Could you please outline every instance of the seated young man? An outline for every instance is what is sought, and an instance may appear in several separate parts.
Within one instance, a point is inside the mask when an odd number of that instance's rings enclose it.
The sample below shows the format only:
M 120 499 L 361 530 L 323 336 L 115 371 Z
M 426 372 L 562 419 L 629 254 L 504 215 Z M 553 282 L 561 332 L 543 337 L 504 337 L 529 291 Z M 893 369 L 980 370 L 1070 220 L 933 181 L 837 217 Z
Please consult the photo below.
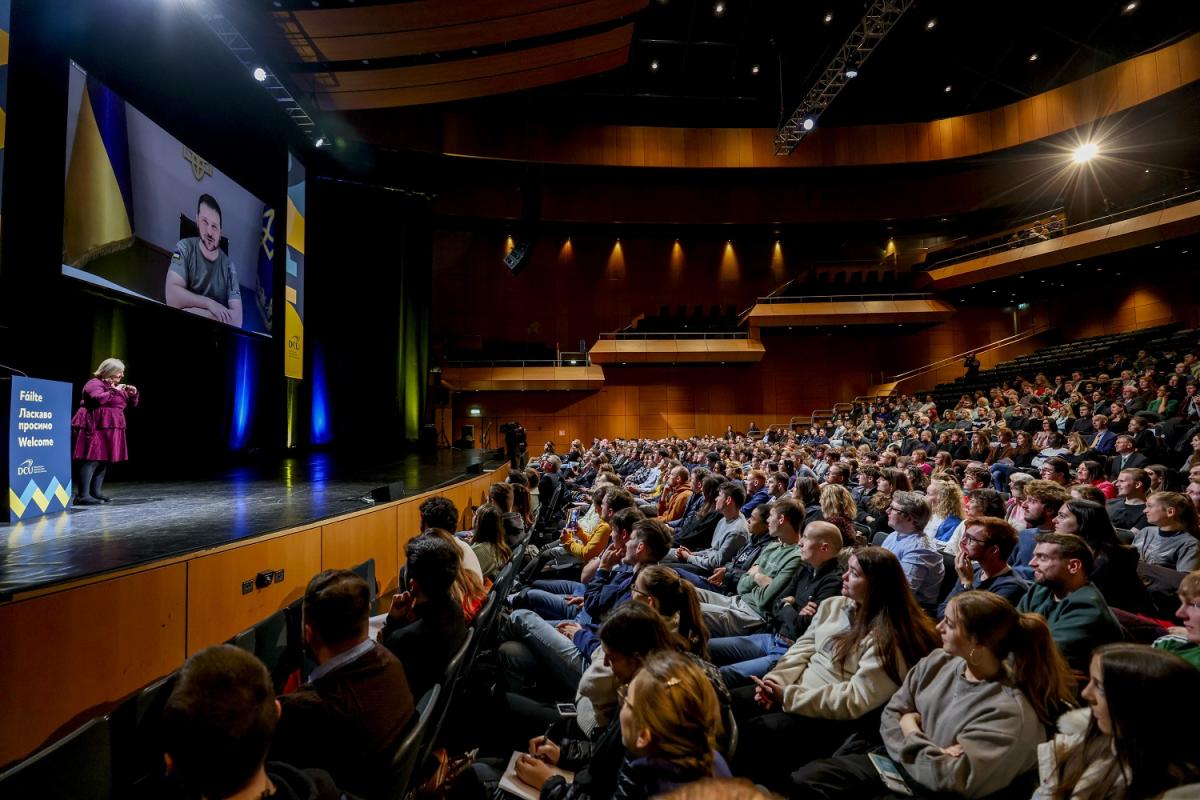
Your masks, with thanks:
M 404 666 L 386 649 L 368 637 L 369 591 L 365 581 L 350 570 L 325 570 L 309 581 L 302 603 L 304 646 L 318 664 L 301 688 L 280 698 L 281 712 L 271 757 L 301 767 L 317 767 L 329 771 L 340 786 L 359 794 L 372 794 L 389 775 L 391 754 L 414 713 L 414 704 Z M 453 555 L 453 545 L 440 542 Z
M 582 581 L 547 579 L 538 580 L 512 598 L 512 608 L 531 610 L 543 619 L 552 620 L 575 619 L 581 615 L 587 586 L 596 573 L 591 562 L 598 562 L 603 551 L 583 568 Z M 633 498 L 622 490 L 614 489 L 608 493 L 616 496 L 613 500 L 623 507 L 608 510 L 605 527 L 608 532 L 603 543 L 606 548 L 615 542 L 624 542 L 636 522 L 646 517 L 634 504 Z M 610 609 L 604 604 L 592 607 L 598 609 L 601 616 Z M 590 616 L 585 615 L 579 622 L 584 623 L 592 621 Z M 604 507 L 608 509 L 608 498 Z
M 820 521 L 807 524 L 799 541 L 798 550 L 801 561 L 786 589 L 776 596 L 765 616 L 770 631 L 746 635 L 724 636 L 717 634 L 708 642 L 712 663 L 720 667 L 721 676 L 730 689 L 751 684 L 751 676 L 760 677 L 768 673 L 809 626 L 821 601 L 840 594 L 842 581 L 838 558 L 842 543 L 841 532 L 831 523 Z M 788 516 L 787 510 L 774 508 L 771 516 Z M 795 510 L 792 515 L 803 518 L 794 502 L 789 501 Z
M 747 571 L 739 578 L 736 595 L 730 596 L 703 589 L 698 590 L 703 617 L 711 633 L 717 636 L 740 636 L 766 627 L 766 616 L 775 599 L 785 591 L 800 563 L 801 558 L 798 546 L 799 530 L 804 518 L 803 509 L 794 501 L 785 498 L 768 507 L 768 531 L 773 541 L 764 548 Z
M 541 674 L 549 679 L 551 687 L 563 697 L 572 696 L 599 642 L 597 632 L 607 613 L 632 599 L 633 582 L 641 570 L 660 561 L 667 554 L 671 541 L 671 532 L 667 525 L 655 519 L 641 519 L 634 524 L 632 533 L 625 542 L 613 542 L 601 556 L 599 569 L 587 586 L 581 614 L 574 619 L 547 621 L 528 609 L 516 609 L 509 618 L 509 640 L 500 645 L 499 656 L 506 685 L 515 692 L 528 685 L 531 677 Z M 589 621 L 579 622 L 585 612 Z
M 199 650 L 186 661 L 163 711 L 163 744 L 168 772 L 180 781 L 184 788 L 210 800 L 272 797 L 335 800 L 344 797 L 327 772 L 317 769 L 300 769 L 284 763 L 266 761 L 281 711 L 265 666 L 253 655 L 229 644 Z
M 932 613 L 936 608 L 938 594 L 945 571 L 945 564 L 942 557 L 923 530 L 931 515 L 931 510 L 926 498 L 914 492 L 898 491 L 893 494 L 891 502 L 886 510 L 888 525 L 892 530 L 882 544 L 883 548 L 893 553 L 899 560 L 915 597 L 921 606 Z
M 967 519 L 959 550 L 955 556 L 955 566 L 958 578 L 948 597 L 939 605 L 936 617 L 941 620 L 951 599 L 964 592 L 972 590 L 987 591 L 1000 595 L 1015 606 L 1028 591 L 1029 584 L 1014 571 L 1008 560 L 1018 541 L 1017 533 L 1010 524 L 999 518 L 985 516 Z
M 1029 527 L 1019 532 L 1017 545 L 1009 556 L 1008 562 L 1020 577 L 1029 582 L 1033 579 L 1033 570 L 1030 564 L 1036 544 L 1036 539 L 1039 534 L 1053 532 L 1055 527 L 1054 519 L 1062 505 L 1070 499 L 1070 494 L 1065 488 L 1052 481 L 1035 479 L 1025 482 L 1023 487 L 1024 499 L 1021 507 L 1025 522 Z
M 466 637 L 467 627 L 461 604 L 453 598 L 452 589 L 458 573 L 458 563 L 452 545 L 437 537 L 423 536 L 410 540 L 406 547 L 406 590 L 394 595 L 384 626 L 378 638 L 403 664 L 414 694 L 418 698 L 440 681 L 446 668 Z
M 709 575 L 718 567 L 731 561 L 734 556 L 745 544 L 749 537 L 747 521 L 740 511 L 746 500 L 745 489 L 737 483 L 728 482 L 721 485 L 717 495 L 716 510 L 721 516 L 714 531 L 711 546 L 704 550 L 692 551 L 685 547 L 672 548 L 667 561 L 673 566 L 690 570 L 702 575 Z
M 1017 605 L 1018 611 L 1040 613 L 1046 620 L 1054 640 L 1063 656 L 1074 670 L 1086 674 L 1092 651 L 1098 646 L 1123 639 L 1123 631 L 1100 591 L 1088 578 L 1094 567 L 1093 553 L 1082 538 L 1073 534 L 1044 533 L 1038 535 L 1031 563 L 1036 583 Z

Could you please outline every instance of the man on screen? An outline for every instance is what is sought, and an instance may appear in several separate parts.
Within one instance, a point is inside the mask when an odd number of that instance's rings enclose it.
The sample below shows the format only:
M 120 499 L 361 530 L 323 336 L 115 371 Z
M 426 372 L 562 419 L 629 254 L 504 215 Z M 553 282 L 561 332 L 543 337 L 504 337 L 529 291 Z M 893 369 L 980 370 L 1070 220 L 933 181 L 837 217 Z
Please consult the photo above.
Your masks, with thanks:
M 198 200 L 197 221 L 199 236 L 182 239 L 176 245 L 166 277 L 165 290 L 165 301 L 167 305 L 238 327 L 242 326 L 242 304 L 237 271 L 231 258 L 221 250 L 221 210 L 215 198 L 203 193 Z

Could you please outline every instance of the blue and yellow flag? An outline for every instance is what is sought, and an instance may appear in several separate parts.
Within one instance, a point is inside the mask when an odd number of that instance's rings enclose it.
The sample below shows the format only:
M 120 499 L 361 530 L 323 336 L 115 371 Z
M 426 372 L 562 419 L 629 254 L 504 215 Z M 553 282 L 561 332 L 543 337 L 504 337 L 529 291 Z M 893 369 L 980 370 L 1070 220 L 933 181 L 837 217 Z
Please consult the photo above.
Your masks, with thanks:
M 133 242 L 133 211 L 130 160 L 124 101 L 107 87 L 88 76 L 82 95 L 72 152 L 67 172 L 64 218 L 64 264 L 81 268 L 95 258 L 125 249 Z

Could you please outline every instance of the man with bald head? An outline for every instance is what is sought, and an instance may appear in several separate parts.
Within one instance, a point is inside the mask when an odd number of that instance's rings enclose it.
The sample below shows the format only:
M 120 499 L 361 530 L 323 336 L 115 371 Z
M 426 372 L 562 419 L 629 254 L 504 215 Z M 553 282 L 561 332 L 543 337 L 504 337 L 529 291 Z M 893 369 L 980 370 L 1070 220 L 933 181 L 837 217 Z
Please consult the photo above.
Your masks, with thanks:
M 823 521 L 813 521 L 806 526 L 798 544 L 801 561 L 788 587 L 779 594 L 766 615 L 767 631 L 736 636 L 714 637 L 709 642 L 711 661 L 719 667 L 723 678 L 730 689 L 751 684 L 751 676 L 760 677 L 768 673 L 780 658 L 807 629 L 821 602 L 841 593 L 841 574 L 838 557 L 842 544 L 841 532 L 834 524 Z

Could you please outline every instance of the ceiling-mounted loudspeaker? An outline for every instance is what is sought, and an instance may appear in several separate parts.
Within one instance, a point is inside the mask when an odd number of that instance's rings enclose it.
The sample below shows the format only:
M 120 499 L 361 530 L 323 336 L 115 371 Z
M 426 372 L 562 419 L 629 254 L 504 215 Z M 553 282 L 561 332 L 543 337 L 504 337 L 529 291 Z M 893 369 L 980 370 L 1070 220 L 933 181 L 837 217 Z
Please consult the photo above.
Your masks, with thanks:
M 504 257 L 504 264 L 511 271 L 513 275 L 518 275 L 525 265 L 530 248 L 530 242 L 523 239 L 514 240 L 513 248 Z

